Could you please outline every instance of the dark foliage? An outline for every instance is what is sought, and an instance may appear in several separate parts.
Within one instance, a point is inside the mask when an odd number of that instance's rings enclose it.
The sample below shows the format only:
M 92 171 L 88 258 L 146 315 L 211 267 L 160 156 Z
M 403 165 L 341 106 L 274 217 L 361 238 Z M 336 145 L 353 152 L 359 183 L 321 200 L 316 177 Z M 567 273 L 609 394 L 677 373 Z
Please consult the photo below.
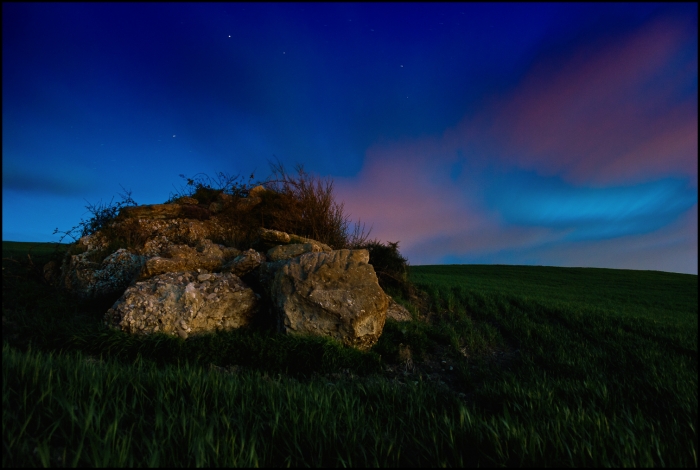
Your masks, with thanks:
M 374 268 L 378 278 L 380 286 L 386 291 L 402 295 L 407 298 L 414 293 L 414 289 L 408 278 L 408 261 L 400 253 L 398 249 L 399 242 L 389 242 L 385 244 L 377 240 L 373 240 L 358 246 L 360 248 L 366 248 L 369 252 L 370 258 L 369 262 Z
M 237 197 L 246 197 L 250 188 L 254 186 L 253 182 L 254 174 L 250 174 L 248 183 L 241 183 L 241 175 L 229 175 L 223 172 L 218 172 L 213 178 L 201 172 L 190 178 L 182 174 L 178 175 L 186 181 L 186 186 L 178 189 L 175 193 L 170 195 L 170 199 L 165 203 L 170 203 L 184 196 L 191 197 L 197 200 L 200 205 L 208 205 L 212 202 L 216 201 L 220 194 L 223 193 Z
M 254 183 L 254 173 L 250 176 L 247 184 L 240 183 L 240 176 L 230 176 L 221 172 L 212 178 L 204 174 L 199 174 L 192 178 L 180 175 L 186 182 L 186 187 L 179 190 L 175 195 L 171 195 L 169 203 L 183 196 L 192 197 L 198 201 L 201 208 L 216 200 L 222 193 L 232 197 L 237 204 L 232 204 L 230 208 L 218 216 L 223 223 L 236 227 L 236 231 L 240 237 L 234 244 L 243 250 L 254 245 L 260 227 L 282 231 L 313 239 L 326 244 L 335 249 L 352 248 L 366 242 L 369 234 L 359 221 L 351 227 L 350 217 L 344 212 L 344 205 L 335 201 L 332 180 L 320 178 L 305 171 L 302 165 L 295 166 L 296 174 L 288 173 L 282 164 L 270 162 L 271 174 L 266 180 Z M 250 190 L 256 186 L 263 186 L 267 191 L 257 194 L 262 201 L 251 208 L 244 204 L 244 200 L 249 197 Z

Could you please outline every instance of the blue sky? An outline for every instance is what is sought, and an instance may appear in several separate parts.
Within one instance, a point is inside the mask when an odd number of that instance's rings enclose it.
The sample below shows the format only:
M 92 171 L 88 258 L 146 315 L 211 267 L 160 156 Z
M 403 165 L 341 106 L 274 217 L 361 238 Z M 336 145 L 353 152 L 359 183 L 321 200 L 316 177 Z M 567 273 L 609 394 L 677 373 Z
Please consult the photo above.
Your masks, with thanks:
M 227 173 L 262 180 L 270 174 L 268 162 L 277 159 L 289 169 L 302 163 L 308 171 L 334 180 L 336 194 L 353 220 L 361 219 L 380 241 L 395 241 L 412 264 L 474 263 L 529 264 L 659 270 L 697 274 L 698 13 L 696 4 L 625 3 L 557 4 L 431 4 L 118 3 L 3 3 L 3 241 L 55 241 L 54 229 L 67 230 L 91 215 L 84 206 L 118 199 L 123 185 L 139 204 L 163 203 L 184 182 L 178 175 Z

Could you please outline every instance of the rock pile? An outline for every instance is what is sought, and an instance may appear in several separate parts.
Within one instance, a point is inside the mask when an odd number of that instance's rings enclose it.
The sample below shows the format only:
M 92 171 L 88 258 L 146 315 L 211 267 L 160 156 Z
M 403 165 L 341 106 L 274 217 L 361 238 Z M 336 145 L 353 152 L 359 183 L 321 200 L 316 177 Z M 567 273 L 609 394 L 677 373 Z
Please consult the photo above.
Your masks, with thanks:
M 381 335 L 387 316 L 400 321 L 410 319 L 410 314 L 384 293 L 379 284 L 367 250 L 336 250 L 318 241 L 283 232 L 260 228 L 258 246 L 270 247 L 262 252 L 251 248 L 244 251 L 212 240 L 236 239 L 236 227 L 220 222 L 218 215 L 235 203 L 239 210 L 248 210 L 261 202 L 265 188 L 257 187 L 250 191 L 249 197 L 238 201 L 223 193 L 213 202 L 206 206 L 191 198 L 182 198 L 172 203 L 122 208 L 110 228 L 135 237 L 130 249 L 119 248 L 110 254 L 108 231 L 99 231 L 76 242 L 84 252 L 66 256 L 59 270 L 54 265 L 45 267 L 46 276 L 75 295 L 84 298 L 123 294 L 104 315 L 106 325 L 134 334 L 150 334 L 158 332 L 183 337 L 246 326 L 258 315 L 273 315 L 280 333 L 330 336 L 347 345 L 362 349 L 370 348 Z

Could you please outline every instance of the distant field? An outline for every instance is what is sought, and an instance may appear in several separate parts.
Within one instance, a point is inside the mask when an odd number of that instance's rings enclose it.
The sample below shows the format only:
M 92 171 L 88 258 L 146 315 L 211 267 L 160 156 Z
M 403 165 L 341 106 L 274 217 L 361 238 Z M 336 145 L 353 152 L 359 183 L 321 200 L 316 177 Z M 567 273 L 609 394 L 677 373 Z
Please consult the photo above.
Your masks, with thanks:
M 360 352 L 326 339 L 282 336 L 255 330 L 241 330 L 185 340 L 157 335 L 140 339 L 104 328 L 102 315 L 115 299 L 80 303 L 41 282 L 41 266 L 53 254 L 54 244 L 3 242 L 3 466 L 460 466 L 666 466 L 697 467 L 698 389 L 698 288 L 696 275 L 605 269 L 467 265 L 410 267 L 410 278 L 426 295 L 421 310 L 405 298 L 396 298 L 416 316 L 412 322 L 388 322 L 378 343 L 370 352 Z M 405 349 L 412 351 L 412 360 L 406 360 Z
M 414 281 L 444 292 L 451 291 L 455 293 L 468 291 L 485 298 L 491 296 L 537 302 L 548 306 L 618 315 L 629 315 L 657 322 L 665 322 L 681 327 L 697 329 L 698 281 L 697 275 L 650 271 L 625 270 L 594 268 L 574 268 L 531 266 L 488 265 L 428 265 L 412 267 L 411 276 Z
M 40 256 L 44 257 L 51 254 L 56 248 L 63 249 L 67 248 L 70 245 L 49 242 L 45 243 L 39 242 L 23 242 L 3 241 L 3 257 L 12 257 L 16 258 L 20 257 L 24 258 L 27 254 Z

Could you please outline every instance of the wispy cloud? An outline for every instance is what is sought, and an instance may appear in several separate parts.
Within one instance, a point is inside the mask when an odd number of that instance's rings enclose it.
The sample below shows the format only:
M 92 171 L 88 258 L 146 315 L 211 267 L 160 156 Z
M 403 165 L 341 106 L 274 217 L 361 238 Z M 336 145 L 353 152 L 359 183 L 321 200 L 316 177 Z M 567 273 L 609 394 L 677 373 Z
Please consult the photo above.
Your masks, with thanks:
M 504 163 L 549 174 L 559 175 L 572 182 L 602 185 L 634 180 L 639 181 L 658 176 L 681 174 L 697 178 L 698 135 L 697 78 L 697 36 L 686 23 L 664 19 L 655 21 L 624 37 L 581 47 L 565 58 L 544 60 L 536 65 L 512 94 L 497 102 L 476 120 L 467 120 L 457 130 L 457 144 L 489 135 L 495 153 Z M 459 142 L 460 132 L 465 140 Z
M 89 169 L 66 164 L 65 166 L 56 165 L 48 171 L 44 168 L 38 167 L 20 167 L 15 164 L 3 162 L 3 173 L 2 177 L 3 191 L 14 191 L 28 193 L 40 193 L 59 196 L 82 196 L 98 187 L 96 176 Z
M 383 240 L 401 240 L 401 249 L 414 264 L 507 260 L 536 264 L 623 267 L 659 265 L 659 269 L 688 271 L 687 257 L 697 255 L 697 223 L 674 225 L 680 220 L 697 220 L 697 35 L 684 23 L 666 19 L 651 22 L 624 36 L 581 46 L 563 58 L 545 58 L 536 63 L 510 94 L 494 98 L 484 107 L 441 135 L 377 145 L 367 151 L 363 168 L 355 178 L 338 180 L 337 189 L 350 213 L 373 224 L 373 235 Z M 639 261 L 659 243 L 666 257 Z

